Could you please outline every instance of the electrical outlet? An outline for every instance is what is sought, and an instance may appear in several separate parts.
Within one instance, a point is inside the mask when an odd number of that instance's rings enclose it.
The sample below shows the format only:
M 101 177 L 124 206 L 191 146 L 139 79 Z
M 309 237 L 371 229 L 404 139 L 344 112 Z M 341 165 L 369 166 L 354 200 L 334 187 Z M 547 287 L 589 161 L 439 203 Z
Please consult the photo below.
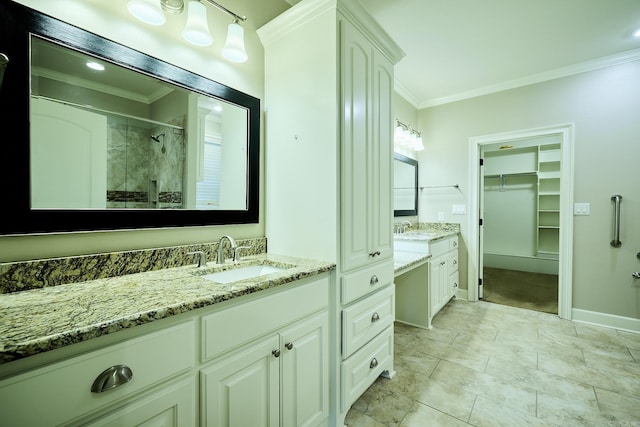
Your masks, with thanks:
M 438 221 L 444 221 L 444 212 L 438 212 Z
M 574 215 L 590 215 L 590 203 L 574 203 Z

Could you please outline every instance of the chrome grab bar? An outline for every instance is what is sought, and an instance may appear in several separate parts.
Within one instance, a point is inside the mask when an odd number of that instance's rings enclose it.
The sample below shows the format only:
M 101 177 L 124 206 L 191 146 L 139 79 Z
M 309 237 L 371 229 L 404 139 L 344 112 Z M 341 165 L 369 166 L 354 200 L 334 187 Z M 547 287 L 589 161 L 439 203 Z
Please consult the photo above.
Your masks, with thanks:
M 614 229 L 614 237 L 610 244 L 612 247 L 617 248 L 621 247 L 620 234 L 620 204 L 622 199 L 622 195 L 612 195 L 611 200 L 615 202 L 614 209 L 615 207 L 614 214 L 615 218 Z

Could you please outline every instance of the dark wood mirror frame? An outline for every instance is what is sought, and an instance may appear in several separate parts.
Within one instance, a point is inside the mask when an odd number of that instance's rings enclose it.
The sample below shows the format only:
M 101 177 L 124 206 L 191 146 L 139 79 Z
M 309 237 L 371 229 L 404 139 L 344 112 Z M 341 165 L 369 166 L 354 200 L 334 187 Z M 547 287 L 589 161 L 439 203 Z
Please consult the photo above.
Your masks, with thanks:
M 394 165 L 396 160 L 403 163 L 415 168 L 414 181 L 414 194 L 412 198 L 413 200 L 413 209 L 394 209 L 394 217 L 409 216 L 416 216 L 418 213 L 418 161 L 405 156 L 398 153 L 394 153 Z
M 2 166 L 0 172 L 3 218 L 0 222 L 0 234 L 23 234 L 194 226 L 257 223 L 259 214 L 260 100 L 251 96 L 66 23 L 14 2 L 1 2 L 0 7 L 0 51 L 9 57 L 0 88 L 0 124 L 2 131 Z M 204 95 L 225 100 L 245 108 L 249 111 L 248 139 L 247 210 L 177 210 L 163 209 L 127 210 L 123 209 L 69 210 L 32 210 L 30 206 L 30 160 L 29 145 L 30 137 L 29 112 L 30 90 L 30 34 L 39 35 L 74 48 Z

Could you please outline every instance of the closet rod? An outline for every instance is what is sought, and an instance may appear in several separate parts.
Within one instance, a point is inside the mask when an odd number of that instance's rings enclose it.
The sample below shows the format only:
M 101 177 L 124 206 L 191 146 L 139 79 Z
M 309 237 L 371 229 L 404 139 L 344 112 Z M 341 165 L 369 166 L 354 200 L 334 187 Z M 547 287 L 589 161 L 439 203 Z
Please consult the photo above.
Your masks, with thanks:
M 424 186 L 420 187 L 420 190 L 426 189 L 439 188 L 449 188 L 447 187 L 459 188 L 459 186 L 458 184 L 454 184 L 452 185 L 447 185 L 429 186 Z
M 506 176 L 504 177 L 513 176 L 536 176 L 539 174 L 536 172 L 522 172 L 520 173 L 514 173 L 498 174 L 484 175 L 485 178 L 490 178 L 499 177 Z

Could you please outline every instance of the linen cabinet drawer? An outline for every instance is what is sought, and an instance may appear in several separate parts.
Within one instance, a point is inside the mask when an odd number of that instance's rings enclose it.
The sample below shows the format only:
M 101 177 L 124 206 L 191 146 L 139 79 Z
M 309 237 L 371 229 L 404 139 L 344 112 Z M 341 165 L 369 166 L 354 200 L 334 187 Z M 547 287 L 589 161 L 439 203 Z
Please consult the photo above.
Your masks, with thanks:
M 394 300 L 395 286 L 392 285 L 342 311 L 342 349 L 344 358 L 348 357 L 373 338 L 388 326 L 393 323 L 395 312 L 395 304 Z
M 202 362 L 208 361 L 230 350 L 237 348 L 281 327 L 281 326 L 294 320 L 302 318 L 327 307 L 329 303 L 329 277 L 327 273 L 306 282 L 291 288 L 284 292 L 275 293 L 224 309 L 202 317 Z
M 4 426 L 45 426 L 62 424 L 86 415 L 101 408 L 120 402 L 141 391 L 192 368 L 195 362 L 195 325 L 192 320 L 170 328 L 72 358 L 19 375 L 0 382 L 0 417 Z M 109 382 L 96 381 L 104 371 L 109 371 L 106 376 L 110 379 L 127 376 L 128 370 L 120 366 L 126 366 L 132 374 L 130 381 L 123 380 L 119 386 L 108 388 Z M 102 392 L 92 390 L 96 383 L 106 383 Z
M 393 281 L 394 273 L 394 269 L 393 258 L 391 260 L 368 267 L 358 271 L 346 274 L 342 278 L 342 282 L 341 295 L 343 304 L 347 304 L 356 300 L 366 295 L 384 287 Z
M 383 371 L 387 370 L 392 359 L 393 353 L 393 326 L 389 326 L 373 340 L 348 359 L 341 363 L 341 399 L 342 411 L 346 410 L 358 399 Z

